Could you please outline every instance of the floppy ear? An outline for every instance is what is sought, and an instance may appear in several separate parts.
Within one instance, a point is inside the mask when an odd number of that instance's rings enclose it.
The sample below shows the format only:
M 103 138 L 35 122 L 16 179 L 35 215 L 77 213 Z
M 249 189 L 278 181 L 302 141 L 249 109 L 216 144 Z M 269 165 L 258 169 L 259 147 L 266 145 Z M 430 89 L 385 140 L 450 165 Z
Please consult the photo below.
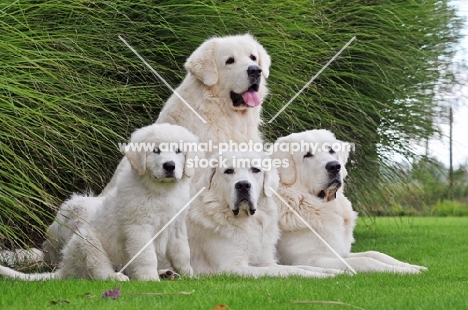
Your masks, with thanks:
M 218 81 L 218 74 L 216 65 L 214 52 L 216 45 L 215 39 L 211 39 L 206 41 L 190 55 L 185 64 L 186 70 L 192 74 L 207 86 L 211 86 L 215 85 Z
M 185 157 L 185 161 L 184 165 L 183 174 L 188 178 L 194 177 L 193 176 L 195 172 L 194 165 L 195 152 L 190 151 L 186 153 Z
M 349 153 L 351 146 L 351 144 L 347 142 L 339 141 L 339 140 L 336 142 L 340 143 L 341 147 L 341 148 L 337 153 L 338 160 L 344 165 L 345 164 L 346 164 L 349 157 Z
M 287 153 L 288 162 L 288 167 L 285 167 L 281 166 L 278 170 L 279 175 L 281 183 L 285 185 L 291 185 L 295 183 L 296 181 L 296 166 L 292 154 L 290 154 L 285 152 L 286 155 Z
M 351 148 L 351 144 L 347 142 L 340 141 L 336 141 L 340 143 L 341 147 L 341 149 L 335 153 L 337 153 L 338 162 L 339 161 L 342 165 L 342 169 L 341 169 L 343 180 L 347 175 L 347 171 L 345 166 L 347 162 L 349 157 L 349 153 Z
M 142 150 L 138 151 L 128 150 L 125 154 L 126 157 L 129 161 L 132 167 L 132 168 L 136 170 L 140 176 L 144 175 L 146 170 L 146 151 Z
M 208 190 L 210 190 L 212 185 L 212 182 L 216 172 L 216 168 L 214 166 L 210 171 L 206 171 L 205 173 L 205 177 L 203 185 L 204 184 L 208 184 Z
M 296 168 L 293 156 L 289 152 L 283 151 L 278 151 L 274 153 L 274 157 L 279 158 L 282 163 L 278 170 L 279 177 L 280 181 L 283 185 L 293 185 L 296 181 Z M 281 138 L 276 141 L 277 144 L 290 143 L 286 138 Z M 287 160 L 287 167 L 283 167 L 284 160 Z
M 264 178 L 263 187 L 265 196 L 270 197 L 274 196 L 273 195 L 273 191 L 276 191 L 279 185 L 279 179 L 277 170 L 273 168 L 272 167 L 269 171 L 265 171 L 264 174 Z
M 262 73 L 265 78 L 268 78 L 269 74 L 269 70 L 271 63 L 271 59 L 270 57 L 262 45 L 261 45 L 257 42 L 258 47 L 259 59 L 259 64 L 262 69 Z

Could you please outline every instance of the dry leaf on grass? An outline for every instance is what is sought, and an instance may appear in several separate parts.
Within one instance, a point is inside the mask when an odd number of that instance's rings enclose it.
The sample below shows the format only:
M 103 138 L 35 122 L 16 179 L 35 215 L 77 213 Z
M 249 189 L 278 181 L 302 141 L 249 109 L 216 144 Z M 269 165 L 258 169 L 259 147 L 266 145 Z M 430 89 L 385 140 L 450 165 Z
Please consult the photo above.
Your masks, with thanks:
M 51 301 L 50 304 L 52 305 L 56 305 L 61 303 L 65 303 L 69 304 L 70 302 L 71 301 L 67 300 L 60 299 L 56 301 Z
M 118 286 L 113 290 L 108 290 L 103 292 L 102 297 L 103 298 L 111 298 L 115 300 L 115 299 L 119 298 L 121 294 L 120 291 L 120 286 Z

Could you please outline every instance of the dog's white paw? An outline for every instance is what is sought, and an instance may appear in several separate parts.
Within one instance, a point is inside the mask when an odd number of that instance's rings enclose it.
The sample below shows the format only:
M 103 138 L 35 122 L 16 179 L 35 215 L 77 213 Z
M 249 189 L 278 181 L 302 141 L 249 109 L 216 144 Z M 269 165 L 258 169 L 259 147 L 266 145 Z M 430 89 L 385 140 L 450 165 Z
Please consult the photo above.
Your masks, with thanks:
M 411 268 L 416 269 L 420 271 L 428 271 L 428 268 L 423 266 L 414 265 L 410 265 Z
M 166 279 L 171 280 L 180 279 L 181 277 L 179 274 L 169 269 L 161 269 L 163 270 L 158 270 L 159 276 L 162 279 Z
M 337 275 L 330 273 L 319 272 L 305 271 L 306 273 L 305 277 L 320 278 L 325 278 L 334 277 Z
M 407 267 L 396 267 L 392 270 L 389 270 L 389 272 L 391 272 L 403 274 L 419 274 L 420 272 L 421 271 L 415 268 Z
M 316 273 L 321 273 L 334 275 L 346 273 L 342 270 L 330 268 L 323 268 L 319 267 L 307 266 L 299 265 L 301 266 L 294 266 L 294 267 L 302 269 L 308 271 Z
M 119 281 L 128 281 L 130 280 L 129 277 L 124 274 L 120 273 L 115 273 L 110 275 L 109 274 L 108 280 Z
M 346 271 L 338 269 L 329 268 L 325 268 L 322 272 L 329 274 L 339 275 L 340 274 L 346 274 Z M 352 274 L 351 272 L 350 274 Z

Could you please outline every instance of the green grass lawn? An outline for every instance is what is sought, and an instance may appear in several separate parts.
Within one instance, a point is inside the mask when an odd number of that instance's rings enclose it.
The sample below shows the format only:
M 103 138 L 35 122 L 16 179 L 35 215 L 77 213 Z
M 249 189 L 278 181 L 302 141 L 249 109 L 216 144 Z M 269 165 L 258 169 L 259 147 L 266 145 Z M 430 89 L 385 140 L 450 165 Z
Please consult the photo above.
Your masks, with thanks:
M 458 218 L 446 217 L 444 218 L 391 218 L 361 219 L 356 230 L 356 244 L 353 251 L 377 250 L 391 255 L 398 259 L 416 264 L 427 266 L 430 270 L 420 275 L 360 274 L 353 276 L 340 276 L 328 279 L 278 278 L 246 279 L 235 277 L 206 277 L 198 279 L 186 279 L 178 281 L 164 281 L 160 283 L 142 282 L 119 283 L 98 281 L 94 282 L 74 280 L 38 282 L 24 282 L 13 280 L 0 280 L 0 309 L 146 309 L 150 308 L 175 309 L 214 309 L 219 304 L 218 309 L 355 309 L 468 309 L 468 275 L 466 265 L 468 261 L 468 244 L 465 239 L 468 234 L 468 217 Z M 121 285 L 121 297 L 116 300 L 101 298 L 103 290 L 114 289 L 117 285 Z M 313 304 L 294 304 L 293 301 L 316 302 Z M 195 291 L 188 295 L 170 294 Z M 165 293 L 166 295 L 154 295 L 154 293 Z M 332 304 L 338 301 L 345 304 Z

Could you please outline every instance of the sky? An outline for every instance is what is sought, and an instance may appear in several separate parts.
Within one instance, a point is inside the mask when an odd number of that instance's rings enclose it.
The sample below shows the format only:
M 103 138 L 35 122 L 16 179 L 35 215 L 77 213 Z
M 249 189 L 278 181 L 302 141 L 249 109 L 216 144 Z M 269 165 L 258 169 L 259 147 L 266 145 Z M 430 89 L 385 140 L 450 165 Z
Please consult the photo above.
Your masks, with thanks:
M 451 95 L 458 106 L 454 111 L 453 115 L 454 119 L 453 130 L 453 164 L 455 169 L 461 164 L 468 163 L 468 80 L 459 90 Z M 441 120 L 439 124 L 443 133 L 443 137 L 438 139 L 434 139 L 429 142 L 429 154 L 434 156 L 448 167 L 449 165 L 449 128 L 447 120 Z M 460 15 L 465 16 L 465 26 L 463 30 L 463 34 L 464 36 L 460 43 L 458 52 L 454 60 L 456 62 L 463 62 L 468 66 L 468 1 L 464 0 L 451 1 L 458 9 Z

